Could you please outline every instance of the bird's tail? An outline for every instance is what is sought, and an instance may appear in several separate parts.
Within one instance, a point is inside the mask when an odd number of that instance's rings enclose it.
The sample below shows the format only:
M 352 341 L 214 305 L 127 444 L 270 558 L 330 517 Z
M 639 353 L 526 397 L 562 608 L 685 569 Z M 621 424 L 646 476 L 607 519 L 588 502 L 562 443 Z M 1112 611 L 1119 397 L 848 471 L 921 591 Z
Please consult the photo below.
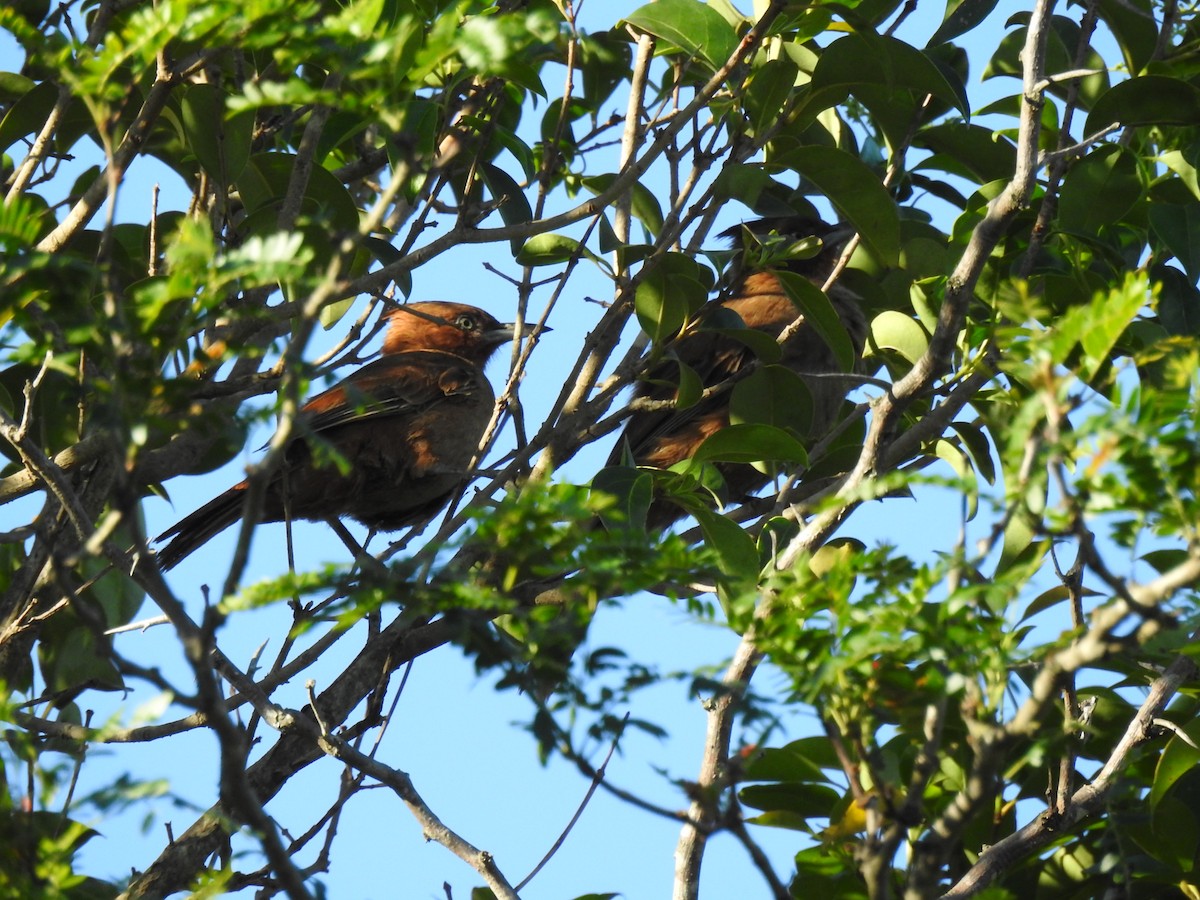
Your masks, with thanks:
M 156 553 L 156 557 L 160 570 L 165 571 L 170 569 L 208 540 L 234 523 L 241 517 L 246 485 L 244 481 L 227 490 L 181 520 L 156 538 L 157 543 L 169 538 L 170 542 Z

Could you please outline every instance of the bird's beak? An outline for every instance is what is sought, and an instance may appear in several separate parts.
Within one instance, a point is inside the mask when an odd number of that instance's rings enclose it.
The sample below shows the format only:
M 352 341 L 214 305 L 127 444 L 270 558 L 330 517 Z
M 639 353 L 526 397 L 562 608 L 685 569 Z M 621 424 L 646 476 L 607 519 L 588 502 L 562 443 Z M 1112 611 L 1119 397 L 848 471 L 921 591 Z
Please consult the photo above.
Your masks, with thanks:
M 517 323 L 505 323 L 488 333 L 487 337 L 499 344 L 510 341 L 517 335 Z M 537 324 L 526 321 L 523 325 L 520 332 L 522 337 L 532 336 Z M 544 334 L 550 332 L 551 328 L 542 326 L 539 333 Z

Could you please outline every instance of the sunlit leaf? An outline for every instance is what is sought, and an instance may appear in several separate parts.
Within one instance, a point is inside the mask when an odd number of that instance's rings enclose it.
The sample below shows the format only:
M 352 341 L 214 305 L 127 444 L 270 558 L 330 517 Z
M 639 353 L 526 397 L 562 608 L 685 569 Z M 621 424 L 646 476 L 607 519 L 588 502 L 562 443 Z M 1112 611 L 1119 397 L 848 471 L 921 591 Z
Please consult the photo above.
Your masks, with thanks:
M 925 352 L 928 346 L 928 337 L 920 325 L 912 318 L 897 311 L 886 310 L 872 320 L 870 334 L 868 341 L 868 351 L 885 350 L 894 350 L 911 363 L 915 363 Z
M 714 68 L 722 66 L 733 53 L 737 45 L 737 37 L 730 25 L 718 12 L 699 0 L 656 0 L 641 7 L 625 18 L 630 24 L 646 32 L 665 39 L 689 54 L 704 59 Z
M 515 255 L 516 261 L 522 265 L 535 266 L 555 265 L 577 257 L 582 257 L 604 262 L 575 239 L 561 234 L 545 233 L 530 237 Z

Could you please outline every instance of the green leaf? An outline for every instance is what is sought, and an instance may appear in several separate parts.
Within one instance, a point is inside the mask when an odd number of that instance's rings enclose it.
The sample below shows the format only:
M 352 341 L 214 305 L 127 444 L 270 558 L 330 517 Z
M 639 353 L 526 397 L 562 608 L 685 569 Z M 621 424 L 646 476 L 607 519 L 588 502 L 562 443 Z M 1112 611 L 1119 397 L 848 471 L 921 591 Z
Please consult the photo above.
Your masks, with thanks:
M 829 347 L 843 372 L 851 372 L 856 362 L 856 350 L 846 330 L 827 296 L 807 279 L 795 273 L 781 270 L 775 273 L 788 296 L 804 314 L 806 321 L 821 337 Z
M 351 139 L 369 129 L 374 123 L 360 114 L 346 111 L 335 111 L 330 116 L 320 136 L 314 158 L 319 163 L 323 163 L 333 151 L 340 147 L 352 147 Z
M 186 84 L 181 103 L 181 121 L 188 144 L 203 169 L 223 187 L 230 185 L 240 176 L 249 159 L 255 116 L 253 111 L 246 111 L 228 116 L 225 105 L 225 94 L 217 86 L 210 84 Z
M 733 462 L 752 463 L 764 461 L 790 462 L 804 464 L 807 460 L 807 453 L 803 446 L 795 437 L 776 427 L 758 424 L 734 424 L 713 434 L 702 443 L 692 458 L 693 463 L 710 462 Z
M 0 102 L 7 104 L 15 101 L 33 89 L 37 85 L 34 81 L 23 75 L 13 72 L 0 72 Z
M 44 21 L 49 11 L 50 0 L 12 0 L 4 6 L 10 8 L 12 13 L 24 20 L 24 25 L 36 27 Z M 12 22 L 4 22 L 6 29 L 21 35 L 25 29 L 14 29 Z M 21 43 L 27 43 L 24 39 Z
M 1043 592 L 1028 604 L 1017 624 L 1023 623 L 1039 613 L 1051 608 L 1071 597 L 1071 590 L 1065 585 L 1058 585 Z M 1084 587 L 1081 591 L 1081 596 L 1087 597 L 1102 596 L 1099 592 Z
M 615 514 L 607 508 L 603 508 L 600 513 L 601 520 L 613 528 L 631 527 L 644 529 L 647 515 L 653 496 L 653 475 L 629 466 L 610 466 L 600 470 L 592 479 L 591 490 L 613 497 Z
M 504 223 L 511 226 L 527 223 L 533 219 L 533 213 L 527 198 L 518 183 L 504 170 L 490 163 L 484 163 L 481 168 L 483 178 L 493 198 L 498 204 L 498 210 Z M 520 238 L 513 238 L 510 242 L 511 251 L 516 256 L 521 252 L 522 246 Z
M 32 247 L 42 232 L 44 223 L 53 222 L 53 217 L 48 214 L 48 210 L 33 197 L 18 194 L 11 202 L 7 201 L 0 202 L 0 247 L 14 253 L 18 249 Z
M 41 632 L 37 650 L 39 665 L 48 693 L 72 692 L 84 687 L 106 691 L 124 690 L 124 683 L 121 673 L 112 658 L 111 638 L 97 633 L 73 608 L 60 611 L 48 620 Z M 93 610 L 93 614 L 103 619 L 103 614 L 98 610 Z
M 1100 0 L 1097 4 L 1101 18 L 1105 21 L 1117 42 L 1124 57 L 1127 71 L 1134 75 L 1140 75 L 1145 67 L 1154 57 L 1157 52 L 1158 32 L 1151 4 L 1145 0 Z
M 1200 761 L 1200 752 L 1194 745 L 1200 745 L 1200 720 L 1192 720 L 1181 729 L 1189 740 L 1185 740 L 1177 733 L 1168 742 L 1159 759 L 1155 771 L 1149 799 L 1150 810 L 1154 812 L 1179 779 L 1194 769 Z
M 466 18 L 456 32 L 455 50 L 469 67 L 492 74 L 503 75 L 506 80 L 544 98 L 547 94 L 536 69 L 522 57 L 531 36 L 518 16 L 474 15 Z
M 796 170 L 820 189 L 843 217 L 853 225 L 867 246 L 886 265 L 893 266 L 898 263 L 900 248 L 900 232 L 899 217 L 895 204 L 875 173 L 858 158 L 840 149 L 818 146 L 795 147 L 779 156 L 779 164 Z
M 735 385 L 730 396 L 730 420 L 732 424 L 765 424 L 807 435 L 812 425 L 813 403 L 811 391 L 802 378 L 787 367 L 776 365 L 768 365 L 760 367 Z
M 735 523 L 707 509 L 697 508 L 692 513 L 704 534 L 706 546 L 717 554 L 721 573 L 736 582 L 756 583 L 760 570 L 758 552 L 753 540 L 744 530 Z
M 1187 159 L 1183 153 L 1177 150 L 1172 150 L 1159 154 L 1160 161 L 1179 177 L 1180 181 L 1185 185 L 1195 199 L 1200 200 L 1200 177 L 1195 166 Z M 1159 184 L 1154 185 L 1159 190 Z
M 1040 522 L 1022 505 L 1010 518 L 1005 527 L 1002 551 L 997 571 L 1003 571 L 1011 566 L 1032 546 Z
M 787 811 L 806 818 L 824 818 L 828 816 L 839 798 L 839 792 L 828 785 L 790 781 L 776 784 L 748 785 L 738 792 L 739 799 L 746 805 L 763 811 Z
M 522 265 L 534 267 L 548 265 L 556 265 L 567 261 L 578 255 L 603 263 L 601 259 L 573 238 L 561 234 L 545 233 L 530 238 L 515 255 L 516 261 Z
M 5 150 L 18 140 L 39 131 L 45 124 L 57 100 L 58 91 L 55 85 L 48 81 L 43 81 L 32 88 L 17 100 L 7 111 L 0 123 L 0 152 Z
M 1167 795 L 1154 810 L 1150 828 L 1151 839 L 1142 844 L 1147 856 L 1159 866 L 1167 866 L 1169 871 L 1184 873 L 1192 871 L 1196 848 L 1200 843 L 1200 827 L 1195 812 L 1200 802 L 1196 789 L 1197 779 L 1195 772 L 1182 777 L 1175 790 Z M 1200 890 L 1193 877 L 1179 880 L 1180 895 L 1190 900 L 1200 897 Z
M 766 332 L 746 327 L 740 318 L 734 311 L 719 306 L 710 308 L 703 317 L 701 327 L 703 331 L 711 331 L 743 344 L 761 361 L 765 363 L 777 362 L 781 357 L 782 350 L 776 338 Z
M 744 345 L 763 363 L 770 363 L 778 361 L 782 355 L 782 349 L 777 340 L 768 333 L 751 328 L 739 329 L 714 329 L 730 338 Z
M 713 283 L 713 272 L 688 255 L 674 252 L 664 254 L 649 264 L 652 268 L 642 275 L 635 294 L 635 310 L 642 328 L 655 343 L 661 343 L 676 334 L 690 317 L 694 315 L 704 306 Z
M 1065 230 L 1084 235 L 1096 235 L 1102 227 L 1119 221 L 1143 194 L 1144 188 L 1138 175 L 1138 165 L 1132 154 L 1116 145 L 1108 145 L 1085 157 L 1069 170 L 1062 186 L 1059 202 L 1059 225 Z
M 316 571 L 290 572 L 275 578 L 264 579 L 241 589 L 238 593 L 222 599 L 218 608 L 225 614 L 260 608 L 307 593 L 313 593 L 330 588 L 345 577 L 344 571 L 336 565 L 326 564 Z
M 961 85 L 950 84 L 943 70 L 923 52 L 899 40 L 863 32 L 856 32 L 832 43 L 821 55 L 812 78 L 812 87 L 815 92 L 847 87 L 852 93 L 863 86 L 882 88 L 884 93 L 891 94 L 902 88 L 913 91 L 920 97 L 929 94 L 958 110 L 964 118 L 970 117 L 970 107 Z
M 703 382 L 699 375 L 692 367 L 677 359 L 675 361 L 678 367 L 679 380 L 676 396 L 676 409 L 683 410 L 695 405 L 701 398 L 704 388 Z
M 808 823 L 808 819 L 795 813 L 784 811 L 770 811 L 746 818 L 745 823 L 766 827 L 787 829 L 811 834 L 812 830 Z
M 969 173 L 979 185 L 1011 177 L 1015 167 L 1016 155 L 1014 144 L 991 129 L 976 125 L 951 122 L 922 129 L 913 140 L 914 146 L 923 147 L 935 153 L 933 158 L 923 160 L 916 166 L 916 170 L 933 169 L 952 171 L 956 174 Z
M 1200 204 L 1193 203 L 1183 204 L 1152 203 L 1149 207 L 1149 219 L 1154 232 L 1181 264 L 1193 282 L 1200 279 Z
M 626 17 L 626 21 L 640 30 L 664 39 L 678 47 L 690 56 L 705 59 L 714 69 L 722 67 L 738 47 L 738 38 L 732 27 L 718 12 L 698 0 L 653 0 Z
M 332 34 L 342 34 L 360 40 L 366 40 L 376 29 L 383 11 L 384 0 L 340 0 L 341 9 L 336 14 L 327 18 L 323 24 Z
M 664 221 L 662 210 L 658 200 L 648 188 L 640 182 L 634 182 L 630 188 L 631 198 L 631 213 L 646 229 L 653 236 L 657 236 L 661 231 Z M 608 189 L 616 178 L 615 174 L 607 173 L 601 175 L 585 177 L 582 181 L 583 185 L 594 194 L 599 195 Z M 612 205 L 616 206 L 618 201 L 614 200 Z
M 1096 72 L 1076 82 L 1054 81 L 1046 89 L 1055 96 L 1064 97 L 1071 91 L 1074 84 L 1078 84 L 1078 101 L 1084 109 L 1091 109 L 1095 103 L 1109 88 L 1107 73 L 1109 66 L 1090 46 L 1085 49 L 1081 59 L 1077 59 L 1076 49 L 1082 37 L 1078 24 L 1065 16 L 1051 16 L 1051 28 L 1047 36 L 1045 71 L 1049 73 L 1063 72 L 1081 67 Z M 1021 58 L 1027 34 L 1028 12 L 1020 12 L 1011 17 L 1009 25 L 1019 21 L 1023 26 L 1006 34 L 984 70 L 983 79 L 1005 76 L 1021 79 L 1023 74 Z
M 998 0 L 948 0 L 944 20 L 929 40 L 927 46 L 931 46 L 952 40 L 976 27 L 990 14 L 997 4 Z
M 631 52 L 629 42 L 625 34 L 615 29 L 610 32 L 602 32 L 579 35 L 583 89 L 582 95 L 592 108 L 598 111 L 620 83 L 626 78 L 631 66 Z
M 750 121 L 753 134 L 760 135 L 779 121 L 784 106 L 794 91 L 799 70 L 797 66 L 787 58 L 769 60 L 753 71 L 745 90 L 744 102 Z
M 1022 624 L 1041 612 L 1051 608 L 1068 599 L 1071 595 L 1070 589 L 1064 585 L 1058 585 L 1043 592 L 1030 602 L 1017 624 Z
M 894 350 L 910 363 L 914 363 L 922 357 L 928 347 L 928 336 L 919 323 L 909 316 L 894 310 L 884 310 L 872 320 L 868 344 L 868 352 L 887 349 Z
M 265 212 L 259 227 L 265 232 L 273 232 L 275 228 L 273 217 L 286 195 L 296 163 L 296 156 L 290 153 L 271 152 L 252 155 L 235 182 L 248 213 Z M 357 231 L 359 219 L 357 206 L 344 185 L 327 169 L 317 166 L 311 169 L 302 204 L 302 215 L 338 232 L 352 233 Z
M 1159 322 L 1172 335 L 1192 336 L 1200 335 L 1200 291 L 1193 280 L 1173 267 L 1164 265 L 1155 275 L 1159 283 L 1159 295 L 1158 310 Z
M 831 783 L 819 765 L 790 745 L 780 748 L 767 748 L 757 751 L 745 769 L 744 776 L 747 781 L 802 782 Z
M 951 423 L 951 428 L 957 433 L 973 462 L 976 469 L 990 485 L 994 485 L 996 478 L 995 464 L 987 436 L 982 428 L 974 423 L 960 422 Z
M 336 301 L 322 307 L 318 316 L 321 326 L 327 330 L 333 328 L 354 306 L 354 298 L 347 298 L 342 300 Z
M 734 199 L 753 209 L 757 209 L 760 196 L 773 186 L 772 179 L 763 168 L 762 163 L 726 164 L 718 173 L 713 186 L 714 197 L 725 199 Z M 772 146 L 768 145 L 768 156 Z
M 965 519 L 969 521 L 974 519 L 978 505 L 978 490 L 974 470 L 966 453 L 952 442 L 945 439 L 938 439 L 934 445 L 934 454 L 950 466 L 961 483 L 958 489 L 966 497 Z
M 655 269 L 645 275 L 636 288 L 634 306 L 640 326 L 655 344 L 660 344 L 677 334 L 689 315 L 688 303 L 680 293 L 671 289 L 671 285 L 663 272 Z
M 1174 124 L 1179 125 L 1193 125 L 1200 120 L 1200 89 L 1183 80 L 1161 75 L 1146 75 L 1117 83 L 1101 95 L 1088 115 L 1084 133 L 1090 136 L 1113 124 L 1125 126 Z
M 80 572 L 92 583 L 85 593 L 102 612 L 105 625 L 110 628 L 129 624 L 141 607 L 147 593 L 133 580 L 94 557 L 88 557 L 80 566 Z M 119 529 L 119 536 L 126 539 L 125 543 L 131 544 L 133 540 L 128 528 Z
M 1117 341 L 1133 319 L 1149 301 L 1151 292 L 1146 275 L 1132 272 L 1127 274 L 1122 284 L 1113 288 L 1105 295 L 1100 295 L 1092 305 L 1089 325 L 1082 334 L 1080 343 L 1087 357 L 1084 370 L 1086 378 L 1090 379 L 1109 359 L 1110 354 Z

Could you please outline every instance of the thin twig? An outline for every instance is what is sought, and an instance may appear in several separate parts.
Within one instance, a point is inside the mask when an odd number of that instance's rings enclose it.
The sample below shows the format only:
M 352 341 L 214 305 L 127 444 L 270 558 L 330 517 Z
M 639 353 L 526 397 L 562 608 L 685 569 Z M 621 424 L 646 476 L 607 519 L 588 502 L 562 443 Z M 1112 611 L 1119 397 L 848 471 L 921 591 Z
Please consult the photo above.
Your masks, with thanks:
M 603 782 L 607 766 L 615 751 L 625 726 L 631 714 L 627 712 L 622 720 L 621 726 L 614 736 L 607 753 L 600 766 L 596 769 L 591 782 L 581 802 L 567 825 L 549 850 L 526 877 L 514 887 L 517 892 L 524 888 L 541 870 L 558 851 L 577 822 L 599 786 Z

